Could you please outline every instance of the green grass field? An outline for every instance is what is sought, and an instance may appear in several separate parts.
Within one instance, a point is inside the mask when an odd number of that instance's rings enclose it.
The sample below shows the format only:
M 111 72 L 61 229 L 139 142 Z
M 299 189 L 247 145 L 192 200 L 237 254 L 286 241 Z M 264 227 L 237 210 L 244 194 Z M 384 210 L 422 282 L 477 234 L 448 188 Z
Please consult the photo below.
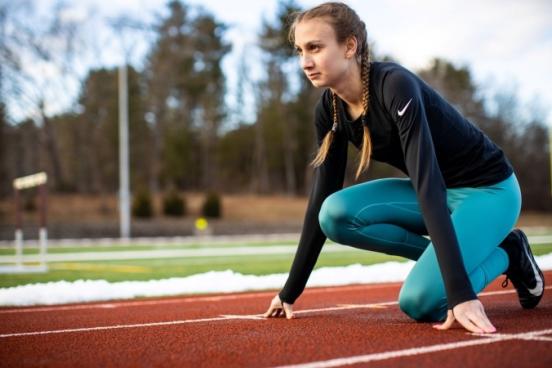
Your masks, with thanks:
M 288 273 L 293 260 L 294 254 L 278 254 L 274 255 L 247 255 L 216 257 L 173 258 L 163 259 L 110 261 L 49 262 L 49 271 L 45 273 L 9 274 L 0 274 L 0 287 L 9 287 L 33 283 L 41 283 L 53 281 L 72 281 L 82 279 L 101 279 L 111 281 L 148 280 L 187 276 L 204 272 L 230 270 L 244 274 L 262 275 L 277 273 Z M 367 265 L 389 261 L 406 261 L 405 258 L 349 248 L 346 252 L 322 252 L 315 267 L 342 266 L 358 263 Z M 48 253 L 81 252 L 96 252 L 136 250 L 167 249 L 167 247 L 149 246 L 131 246 L 122 248 L 118 247 L 99 247 L 55 248 L 49 249 Z M 552 252 L 552 244 L 539 244 L 531 246 L 535 255 L 547 254 Z M 272 243 L 249 243 L 249 245 L 270 245 L 295 244 L 295 242 L 276 242 Z M 204 247 L 205 245 L 200 245 L 183 246 L 168 246 L 168 249 L 188 249 L 193 246 Z M 14 250 L 2 249 L 2 255 L 12 255 Z M 30 254 L 37 251 L 30 249 L 25 254 Z

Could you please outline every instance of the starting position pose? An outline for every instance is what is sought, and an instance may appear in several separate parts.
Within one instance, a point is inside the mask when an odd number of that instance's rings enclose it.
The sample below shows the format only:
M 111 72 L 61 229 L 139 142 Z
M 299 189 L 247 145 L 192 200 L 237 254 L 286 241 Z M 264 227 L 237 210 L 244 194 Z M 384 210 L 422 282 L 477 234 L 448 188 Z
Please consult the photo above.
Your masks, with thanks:
M 365 24 L 351 8 L 341 3 L 326 3 L 296 14 L 290 29 L 290 39 L 299 54 L 302 69 L 314 86 L 326 88 L 315 108 L 315 125 L 319 150 L 313 162 L 315 174 L 298 248 L 285 286 L 273 299 L 264 317 L 293 316 L 292 305 L 303 291 L 326 239 L 358 248 L 405 257 L 417 261 L 399 292 L 399 308 L 414 320 L 444 322 L 433 327 L 447 330 L 456 320 L 469 331 L 483 333 L 496 332 L 476 294 L 501 274 L 506 274 L 516 288 L 522 308 L 534 308 L 543 297 L 544 277 L 533 257 L 525 234 L 515 227 L 521 208 L 521 191 L 511 164 L 500 148 L 421 79 L 397 63 L 370 61 Z M 360 150 L 360 160 L 356 178 L 367 168 L 371 157 L 399 168 L 409 178 L 382 178 L 343 188 L 349 140 Z

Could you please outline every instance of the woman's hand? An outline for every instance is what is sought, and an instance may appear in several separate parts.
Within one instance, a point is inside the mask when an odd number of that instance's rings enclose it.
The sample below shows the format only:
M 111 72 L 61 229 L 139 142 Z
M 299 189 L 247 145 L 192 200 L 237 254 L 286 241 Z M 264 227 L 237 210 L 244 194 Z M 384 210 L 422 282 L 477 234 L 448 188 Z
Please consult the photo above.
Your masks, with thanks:
M 459 304 L 454 307 L 453 310 L 448 310 L 447 319 L 442 325 L 434 325 L 433 327 L 440 330 L 446 330 L 450 328 L 456 319 L 457 321 L 469 331 L 477 333 L 491 333 L 496 332 L 496 328 L 490 322 L 486 315 L 482 304 L 479 299 L 474 299 Z
M 284 316 L 288 319 L 295 318 L 292 309 L 292 305 L 281 301 L 278 294 L 272 299 L 270 306 L 267 311 L 263 315 L 265 318 L 270 317 L 275 317 Z

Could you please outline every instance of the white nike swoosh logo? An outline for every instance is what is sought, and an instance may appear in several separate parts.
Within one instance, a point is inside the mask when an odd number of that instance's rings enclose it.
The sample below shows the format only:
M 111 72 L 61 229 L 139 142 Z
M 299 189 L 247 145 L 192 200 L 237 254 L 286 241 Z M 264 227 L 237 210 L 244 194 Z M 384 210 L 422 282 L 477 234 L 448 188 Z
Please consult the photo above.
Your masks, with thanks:
M 543 286 L 542 281 L 539 276 L 537 283 L 537 285 L 536 287 L 532 289 L 528 288 L 528 290 L 531 294 L 535 296 L 539 296 L 542 294 L 543 290 Z
M 399 116 L 403 116 L 411 101 L 412 101 L 412 97 L 407 103 L 402 110 L 398 110 L 398 114 Z
M 533 288 L 527 288 L 530 293 L 535 296 L 539 296 L 542 294 L 543 290 L 543 282 L 532 259 L 528 253 L 527 249 L 525 247 L 524 250 L 527 256 L 530 261 L 536 280 L 536 286 Z

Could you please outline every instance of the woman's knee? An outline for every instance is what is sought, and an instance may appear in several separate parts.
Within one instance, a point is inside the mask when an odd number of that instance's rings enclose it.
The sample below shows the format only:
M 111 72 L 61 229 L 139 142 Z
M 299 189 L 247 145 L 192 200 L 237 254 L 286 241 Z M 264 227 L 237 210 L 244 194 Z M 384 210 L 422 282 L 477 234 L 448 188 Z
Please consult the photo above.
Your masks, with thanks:
M 447 310 L 446 303 L 446 298 L 438 298 L 429 288 L 417 287 L 407 287 L 402 286 L 399 296 L 399 306 L 401 310 L 411 318 L 417 321 L 441 321 L 445 319 Z
M 343 230 L 343 226 L 347 224 L 350 220 L 350 215 L 347 210 L 347 207 L 344 200 L 340 194 L 336 192 L 326 198 L 321 207 L 318 218 L 321 229 L 327 237 L 334 241 L 339 242 L 340 233 L 340 229 Z

